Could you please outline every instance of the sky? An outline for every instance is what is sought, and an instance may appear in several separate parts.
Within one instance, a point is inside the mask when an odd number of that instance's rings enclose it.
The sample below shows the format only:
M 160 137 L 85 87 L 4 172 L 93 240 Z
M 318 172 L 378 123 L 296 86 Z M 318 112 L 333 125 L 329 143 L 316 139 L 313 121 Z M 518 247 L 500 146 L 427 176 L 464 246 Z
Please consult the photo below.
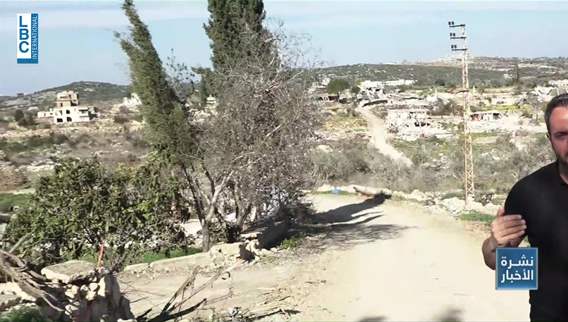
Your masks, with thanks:
M 549 57 L 568 56 L 568 42 L 564 41 L 568 30 L 565 20 L 568 13 L 568 1 L 475 1 L 471 0 L 435 1 L 333 0 L 264 0 L 268 26 L 274 26 L 281 22 L 288 33 L 309 36 L 310 53 L 329 66 L 364 63 L 392 63 L 426 61 L 447 57 L 451 54 L 447 20 L 467 24 L 468 41 L 472 56 L 531 57 Z M 0 95 L 13 95 L 19 92 L 27 93 L 76 81 L 96 81 L 129 84 L 129 73 L 126 57 L 113 35 L 114 31 L 127 32 L 127 22 L 120 8 L 121 1 L 100 0 L 96 1 L 0 1 Z M 177 60 L 191 66 L 210 66 L 210 54 L 209 41 L 202 27 L 208 18 L 207 1 L 151 1 L 137 0 L 135 3 L 143 20 L 148 24 L 156 47 L 163 60 L 172 55 L 172 49 Z M 17 13 L 39 13 L 39 65 L 16 64 Z

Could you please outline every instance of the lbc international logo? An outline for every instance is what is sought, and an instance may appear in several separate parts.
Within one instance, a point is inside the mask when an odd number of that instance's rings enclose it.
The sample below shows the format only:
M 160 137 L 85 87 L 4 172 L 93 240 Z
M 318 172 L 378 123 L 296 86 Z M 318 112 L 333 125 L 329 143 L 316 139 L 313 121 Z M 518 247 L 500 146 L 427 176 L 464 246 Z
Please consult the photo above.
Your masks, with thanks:
M 38 13 L 26 13 L 24 14 L 17 14 L 17 64 L 37 64 L 39 56 L 39 37 Z

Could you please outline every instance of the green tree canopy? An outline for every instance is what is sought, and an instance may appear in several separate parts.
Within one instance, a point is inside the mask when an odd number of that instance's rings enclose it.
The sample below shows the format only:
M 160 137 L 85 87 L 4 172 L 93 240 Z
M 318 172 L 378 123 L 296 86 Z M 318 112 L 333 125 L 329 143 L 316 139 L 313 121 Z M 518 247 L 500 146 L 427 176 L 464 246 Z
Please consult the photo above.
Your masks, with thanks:
M 335 93 L 339 95 L 341 92 L 345 90 L 350 88 L 350 85 L 348 81 L 344 79 L 333 79 L 328 83 L 327 88 L 328 93 Z
M 148 127 L 146 127 L 148 140 L 157 148 L 163 151 L 167 151 L 169 155 L 175 155 L 181 150 L 186 150 L 191 147 L 189 138 L 193 133 L 189 127 L 187 110 L 168 80 L 168 76 L 164 69 L 158 54 L 153 45 L 151 35 L 147 27 L 141 20 L 137 13 L 132 0 L 124 0 L 123 9 L 131 25 L 129 35 L 123 38 L 119 33 L 114 34 L 120 41 L 121 46 L 129 58 L 132 86 L 133 91 L 138 94 L 142 103 L 141 110 Z M 181 138 L 187 139 L 182 142 Z
M 224 72 L 235 66 L 236 62 L 241 60 L 245 54 L 245 56 L 259 53 L 257 51 L 253 52 L 246 46 L 242 39 L 252 33 L 259 35 L 264 35 L 268 33 L 263 26 L 263 21 L 265 17 L 264 5 L 262 0 L 208 0 L 208 7 L 210 17 L 208 23 L 203 27 L 211 40 L 212 58 L 213 69 L 217 72 Z M 262 46 L 260 42 L 257 45 Z
M 56 165 L 54 173 L 40 179 L 30 206 L 24 209 L 9 223 L 7 234 L 11 242 L 15 243 L 23 237 L 27 240 L 24 255 L 36 263 L 47 264 L 67 259 L 75 259 L 85 255 L 96 253 L 102 243 L 106 246 L 105 263 L 110 267 L 119 268 L 126 259 L 147 246 L 150 241 L 154 242 L 161 239 L 170 240 L 177 230 L 171 213 L 176 201 L 176 179 L 164 177 L 158 164 L 147 164 L 136 169 L 122 168 L 115 170 L 106 169 L 97 159 L 84 160 L 66 159 Z

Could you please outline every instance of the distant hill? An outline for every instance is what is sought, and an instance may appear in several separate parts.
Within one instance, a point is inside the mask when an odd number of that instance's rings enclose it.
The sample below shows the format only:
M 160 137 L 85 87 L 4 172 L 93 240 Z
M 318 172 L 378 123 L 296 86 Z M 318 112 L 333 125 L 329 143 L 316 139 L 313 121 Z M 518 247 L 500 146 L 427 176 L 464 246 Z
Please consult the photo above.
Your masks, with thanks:
M 318 69 L 317 73 L 321 76 L 344 78 L 348 79 L 352 83 L 364 80 L 382 81 L 402 79 L 409 79 L 416 80 L 418 85 L 433 85 L 437 82 L 443 82 L 446 84 L 461 84 L 461 68 L 448 66 L 442 66 L 394 64 L 358 64 L 354 65 L 337 66 Z M 475 84 L 482 84 L 498 86 L 504 84 L 506 80 L 503 71 L 470 68 L 470 83 Z
M 79 94 L 79 98 L 82 104 L 88 105 L 89 104 L 94 104 L 97 102 L 115 100 L 122 100 L 123 97 L 130 95 L 130 86 L 113 84 L 112 83 L 98 82 L 81 81 L 79 82 L 75 82 L 65 85 L 44 90 L 37 92 L 39 94 L 55 92 L 55 93 L 67 90 L 73 90 Z
M 317 73 L 320 78 L 326 76 L 332 78 L 346 78 L 352 83 L 364 80 L 370 80 L 381 81 L 401 79 L 415 79 L 418 85 L 430 86 L 442 82 L 446 84 L 461 85 L 461 65 L 457 59 L 444 59 L 433 62 L 409 64 L 362 64 L 337 66 L 318 69 Z M 474 85 L 495 86 L 502 86 L 508 83 L 518 67 L 520 79 L 529 84 L 543 84 L 550 80 L 568 78 L 568 58 L 562 57 L 521 58 L 511 57 L 507 58 L 499 57 L 480 57 L 472 57 L 469 67 L 470 84 Z
M 81 105 L 96 105 L 102 103 L 109 103 L 121 101 L 123 97 L 131 95 L 129 86 L 100 82 L 80 81 L 57 87 L 46 89 L 19 97 L 14 96 L 8 97 L 0 97 L 0 108 L 26 108 L 32 106 L 36 106 L 43 110 L 55 105 L 56 93 L 67 90 L 72 90 L 78 93 Z
M 479 69 L 499 71 L 507 73 L 511 76 L 515 76 L 517 65 L 519 74 L 521 80 L 528 84 L 543 84 L 550 80 L 564 79 L 568 78 L 568 57 L 539 57 L 535 58 L 503 57 L 490 57 L 478 56 L 471 59 L 470 67 L 474 69 Z M 443 59 L 433 62 L 420 64 L 420 65 L 439 66 L 455 66 L 456 60 Z

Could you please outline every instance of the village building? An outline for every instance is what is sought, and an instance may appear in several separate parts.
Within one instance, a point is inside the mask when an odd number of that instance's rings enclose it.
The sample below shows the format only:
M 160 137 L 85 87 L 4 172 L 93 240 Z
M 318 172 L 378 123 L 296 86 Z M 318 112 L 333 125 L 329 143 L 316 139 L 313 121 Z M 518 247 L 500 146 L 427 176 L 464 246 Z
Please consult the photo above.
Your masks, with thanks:
M 421 127 L 430 125 L 429 116 L 429 109 L 387 109 L 387 115 L 386 120 L 388 128 L 395 131 L 402 127 Z
M 77 93 L 73 91 L 65 91 L 57 93 L 55 107 L 51 108 L 47 111 L 42 111 L 38 112 L 37 117 L 38 121 L 44 121 L 51 122 L 55 124 L 89 122 L 97 117 L 95 107 L 91 106 L 81 106 L 79 103 L 79 97 Z
M 562 79 L 560 80 L 552 80 L 547 83 L 552 86 L 566 88 L 568 87 L 568 79 Z
M 394 109 L 387 110 L 386 122 L 388 131 L 395 134 L 397 138 L 409 141 L 413 141 L 419 138 L 432 137 L 436 137 L 442 139 L 446 139 L 452 136 L 452 133 L 442 127 L 442 121 L 449 121 L 433 117 L 429 115 L 429 110 L 424 108 Z
M 121 105 L 127 107 L 125 108 L 133 109 L 137 109 L 140 105 L 141 107 L 142 103 L 139 97 L 136 93 L 132 93 L 130 97 L 124 97 Z
M 326 92 L 322 93 L 316 93 L 312 95 L 312 99 L 316 102 L 321 103 L 338 102 L 339 100 L 339 96 L 336 94 L 330 94 Z
M 110 114 L 116 114 L 133 112 L 135 113 L 139 111 L 139 107 L 143 104 L 142 103 L 139 97 L 136 93 L 132 93 L 130 97 L 123 97 L 123 101 L 121 103 L 115 104 L 113 106 L 110 111 Z
M 504 116 L 502 112 L 500 111 L 495 110 L 491 110 L 489 111 L 482 111 L 474 112 L 470 113 L 470 120 L 474 122 L 481 121 L 496 121 L 501 120 Z
M 410 86 L 415 84 L 416 82 L 416 80 L 412 80 L 398 79 L 400 80 L 388 81 L 383 82 L 384 86 Z

